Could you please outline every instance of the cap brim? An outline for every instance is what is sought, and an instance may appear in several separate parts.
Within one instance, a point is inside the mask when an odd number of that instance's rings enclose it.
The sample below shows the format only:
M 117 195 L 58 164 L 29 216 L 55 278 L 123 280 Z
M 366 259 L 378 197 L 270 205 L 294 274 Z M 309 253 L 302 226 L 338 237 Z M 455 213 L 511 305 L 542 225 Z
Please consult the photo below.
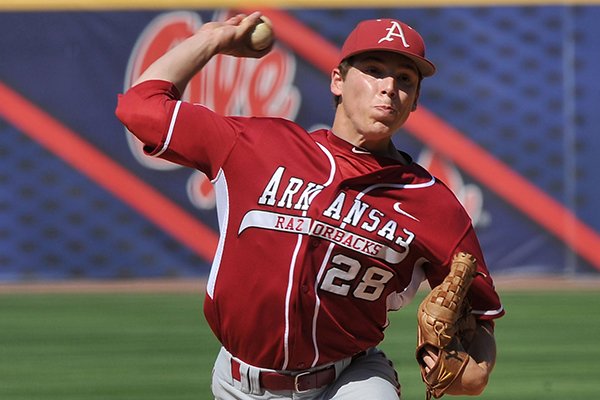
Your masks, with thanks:
M 345 59 L 363 53 L 373 51 L 385 51 L 400 54 L 412 60 L 423 77 L 428 77 L 434 75 L 436 71 L 436 68 L 434 64 L 428 60 L 422 57 L 417 56 L 412 53 L 400 51 L 396 49 L 385 48 L 377 47 L 362 49 L 359 51 L 354 52 L 347 55 L 342 59 Z

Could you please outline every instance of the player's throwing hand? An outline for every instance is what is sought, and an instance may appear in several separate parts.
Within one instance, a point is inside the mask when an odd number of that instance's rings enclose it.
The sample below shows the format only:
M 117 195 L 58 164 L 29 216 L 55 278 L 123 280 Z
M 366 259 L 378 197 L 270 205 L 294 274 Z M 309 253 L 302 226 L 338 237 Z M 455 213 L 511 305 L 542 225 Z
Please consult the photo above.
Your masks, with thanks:
M 260 50 L 256 50 L 251 44 L 250 38 L 253 32 L 254 28 L 262 22 L 260 12 L 255 12 L 249 15 L 238 14 L 225 21 L 208 22 L 199 29 L 198 34 L 202 36 L 202 40 L 206 40 L 205 34 L 213 37 L 217 53 L 230 55 L 238 57 L 244 57 L 259 58 L 267 54 L 272 49 L 272 44 Z

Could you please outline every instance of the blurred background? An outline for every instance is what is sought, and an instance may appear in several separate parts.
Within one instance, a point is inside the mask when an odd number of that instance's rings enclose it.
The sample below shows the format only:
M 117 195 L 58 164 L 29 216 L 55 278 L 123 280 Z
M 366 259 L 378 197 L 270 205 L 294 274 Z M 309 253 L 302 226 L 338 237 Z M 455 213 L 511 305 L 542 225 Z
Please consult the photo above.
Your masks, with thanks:
M 600 7 L 594 4 L 552 5 L 487 5 L 461 6 L 408 4 L 401 6 L 342 8 L 335 2 L 327 4 L 261 9 L 274 23 L 278 38 L 275 51 L 261 61 L 219 58 L 191 82 L 185 98 L 229 114 L 276 115 L 293 119 L 308 129 L 329 125 L 334 111 L 327 83 L 342 40 L 360 19 L 393 16 L 417 28 L 427 43 L 427 54 L 438 66 L 437 74 L 423 82 L 419 108 L 395 142 L 452 187 L 473 218 L 491 270 L 496 275 L 597 276 L 600 265 L 600 187 L 597 174 L 600 169 L 600 112 L 600 84 L 594 75 L 600 62 Z M 214 8 L 191 2 L 143 8 L 139 2 L 96 2 L 44 4 L 8 1 L 0 13 L 0 282 L 202 277 L 207 275 L 216 242 L 217 229 L 213 188 L 201 173 L 144 157 L 139 146 L 114 116 L 117 97 L 154 59 L 207 21 L 222 19 L 238 8 Z
M 289 3 L 208 1 L 65 0 L 57 1 L 3 0 L 0 9 L 0 399 L 209 399 L 210 370 L 218 345 L 202 318 L 201 299 L 218 236 L 213 187 L 202 173 L 143 156 L 139 145 L 113 115 L 118 97 L 152 61 L 208 21 L 225 19 L 231 13 L 259 9 L 273 21 L 278 40 L 273 52 L 259 61 L 216 57 L 187 87 L 185 98 L 231 115 L 273 115 L 292 119 L 308 129 L 330 125 L 334 107 L 329 88 L 329 71 L 334 67 L 342 41 L 359 20 L 391 16 L 415 27 L 425 39 L 428 55 L 439 71 L 422 83 L 419 107 L 395 139 L 397 147 L 406 151 L 450 186 L 472 217 L 489 266 L 498 284 L 508 314 L 498 324 L 499 362 L 485 399 L 590 399 L 597 395 L 600 269 L 600 127 L 600 81 L 596 78 L 600 55 L 600 2 L 455 2 L 429 1 L 321 2 L 293 0 Z M 414 358 L 414 303 L 407 313 L 395 313 L 384 346 L 399 370 L 405 399 L 424 398 Z

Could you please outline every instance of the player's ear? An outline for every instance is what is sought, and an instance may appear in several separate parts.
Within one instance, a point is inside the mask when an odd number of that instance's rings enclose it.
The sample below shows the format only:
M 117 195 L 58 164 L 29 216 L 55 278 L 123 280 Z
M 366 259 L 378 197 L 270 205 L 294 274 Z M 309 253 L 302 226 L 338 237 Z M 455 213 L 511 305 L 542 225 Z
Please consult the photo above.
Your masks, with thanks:
M 418 86 L 417 87 L 415 98 L 412 106 L 411 111 L 416 111 L 418 106 L 418 101 L 420 93 L 421 81 L 420 79 Z
M 344 79 L 343 78 L 341 72 L 339 68 L 334 68 L 331 73 L 330 90 L 334 96 L 341 96 L 342 94 L 342 87 Z

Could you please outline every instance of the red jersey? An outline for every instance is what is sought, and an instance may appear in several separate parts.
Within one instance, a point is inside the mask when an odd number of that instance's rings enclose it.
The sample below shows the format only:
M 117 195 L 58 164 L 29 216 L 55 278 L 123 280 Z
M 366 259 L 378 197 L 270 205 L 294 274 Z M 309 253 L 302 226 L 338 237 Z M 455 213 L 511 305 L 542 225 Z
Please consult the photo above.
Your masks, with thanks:
M 476 316 L 483 319 L 498 318 L 504 313 L 487 268 L 469 216 L 449 189 L 406 155 L 408 166 L 390 158 L 378 157 L 339 138 L 327 130 L 308 132 L 291 121 L 275 118 L 223 117 L 202 106 L 182 102 L 176 88 L 168 82 L 150 81 L 138 85 L 119 97 L 117 116 L 145 145 L 146 153 L 200 170 L 210 177 L 216 189 L 220 239 L 208 281 L 204 312 L 212 330 L 226 349 L 241 360 L 258 367 L 288 370 L 305 369 L 351 356 L 381 342 L 388 322 L 387 311 L 399 309 L 409 303 L 424 278 L 434 287 L 447 275 L 453 255 L 458 251 L 467 251 L 477 257 L 480 274 L 474 280 L 468 294 Z

